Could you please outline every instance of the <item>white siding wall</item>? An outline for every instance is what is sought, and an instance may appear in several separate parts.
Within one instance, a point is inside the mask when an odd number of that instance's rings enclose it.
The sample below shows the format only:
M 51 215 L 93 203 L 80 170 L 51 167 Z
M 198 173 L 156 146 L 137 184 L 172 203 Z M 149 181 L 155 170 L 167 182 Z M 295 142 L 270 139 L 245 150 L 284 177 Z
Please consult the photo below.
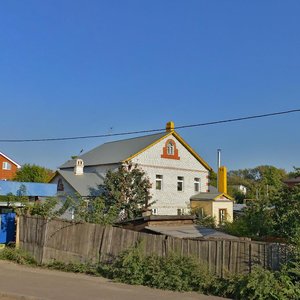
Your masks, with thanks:
M 215 217 L 217 225 L 218 225 L 220 221 L 219 218 L 219 210 L 222 209 L 226 209 L 227 213 L 227 217 L 226 215 L 227 221 L 232 222 L 233 220 L 233 201 L 228 201 L 228 200 L 226 201 L 213 201 L 212 204 L 213 205 L 212 210 L 212 215 Z
M 147 150 L 132 159 L 132 162 L 140 165 L 149 177 L 151 182 L 153 185 L 151 190 L 153 204 L 151 208 L 157 208 L 157 213 L 160 215 L 177 215 L 177 209 L 184 209 L 185 213 L 189 213 L 189 199 L 192 195 L 197 194 L 194 189 L 194 178 L 200 178 L 200 192 L 207 192 L 208 184 L 208 170 L 173 136 L 169 136 Z M 161 158 L 165 144 L 168 139 L 172 139 L 175 141 L 179 154 L 180 160 Z M 163 179 L 162 190 L 156 190 L 155 187 L 156 175 L 162 175 Z M 177 179 L 178 175 L 184 177 L 184 186 L 183 191 L 177 191 Z
M 59 179 L 63 179 L 62 180 L 64 187 L 64 191 L 59 191 L 57 192 L 57 196 L 60 200 L 61 202 L 57 205 L 56 210 L 62 207 L 62 206 L 65 201 L 67 196 L 72 196 L 76 195 L 76 192 L 70 184 L 65 180 L 60 176 L 62 175 L 56 175 L 51 181 L 51 183 L 57 184 Z M 70 220 L 72 219 L 72 210 L 71 208 L 65 212 L 60 218 Z

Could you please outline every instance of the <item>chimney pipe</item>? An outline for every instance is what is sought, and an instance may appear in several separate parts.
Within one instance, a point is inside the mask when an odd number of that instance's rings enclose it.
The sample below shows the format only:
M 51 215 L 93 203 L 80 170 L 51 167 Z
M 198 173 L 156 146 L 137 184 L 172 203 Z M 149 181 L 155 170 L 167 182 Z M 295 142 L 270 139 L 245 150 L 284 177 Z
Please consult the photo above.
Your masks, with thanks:
M 219 169 L 221 165 L 221 149 L 217 149 L 217 168 Z
M 83 175 L 84 171 L 83 173 L 84 163 L 82 159 L 76 159 L 75 161 L 74 174 L 77 175 Z
M 221 164 L 221 149 L 217 149 L 217 189 L 219 192 L 219 171 Z

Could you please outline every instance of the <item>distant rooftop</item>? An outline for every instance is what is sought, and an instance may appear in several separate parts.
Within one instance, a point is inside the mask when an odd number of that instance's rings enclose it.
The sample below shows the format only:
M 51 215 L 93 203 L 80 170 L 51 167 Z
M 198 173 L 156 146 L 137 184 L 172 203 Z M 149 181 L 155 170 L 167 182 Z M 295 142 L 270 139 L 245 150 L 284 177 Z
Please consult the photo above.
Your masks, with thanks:
M 295 184 L 300 183 L 300 176 L 298 176 L 298 177 L 287 179 L 282 182 L 286 183 L 291 183 Z
M 1 180 L 0 183 L 0 195 L 3 196 L 10 194 L 17 196 L 33 196 L 48 197 L 55 196 L 57 192 L 57 188 L 56 184 L 42 183 L 25 182 L 5 181 Z
M 239 239 L 238 237 L 221 232 L 214 229 L 209 228 L 205 228 L 198 225 L 179 225 L 175 226 L 171 225 L 167 226 L 163 226 L 159 225 L 161 226 L 146 226 L 145 229 L 160 234 L 174 237 L 179 238 L 187 239 L 188 238 L 193 239 L 197 238 L 206 239 L 210 238 L 209 239 L 213 238 L 218 239 Z

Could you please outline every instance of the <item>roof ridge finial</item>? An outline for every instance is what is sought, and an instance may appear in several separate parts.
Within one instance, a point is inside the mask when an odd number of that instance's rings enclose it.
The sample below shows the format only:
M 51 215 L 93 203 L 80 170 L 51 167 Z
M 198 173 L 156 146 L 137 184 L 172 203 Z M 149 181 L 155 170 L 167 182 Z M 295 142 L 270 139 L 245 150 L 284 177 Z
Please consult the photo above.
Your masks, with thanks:
M 169 131 L 174 131 L 175 129 L 175 125 L 173 121 L 169 121 L 166 125 L 166 131 L 171 132 Z

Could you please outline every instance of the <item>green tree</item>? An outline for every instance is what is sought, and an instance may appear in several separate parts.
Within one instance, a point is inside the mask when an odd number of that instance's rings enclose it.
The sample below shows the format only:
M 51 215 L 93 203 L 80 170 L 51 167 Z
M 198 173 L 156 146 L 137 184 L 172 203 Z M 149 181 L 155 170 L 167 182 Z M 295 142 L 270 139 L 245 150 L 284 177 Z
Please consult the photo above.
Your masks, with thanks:
M 61 200 L 55 197 L 50 197 L 45 199 L 41 201 L 30 201 L 30 197 L 26 196 L 26 187 L 24 186 L 21 193 L 17 196 L 10 194 L 6 195 L 1 199 L 7 202 L 7 207 L 13 208 L 17 215 L 37 216 L 41 216 L 47 218 L 52 218 L 59 217 L 64 214 L 71 204 L 71 199 L 67 199 L 62 206 L 58 206 Z
M 36 182 L 45 183 L 49 182 L 50 179 L 53 174 L 53 171 L 49 169 L 33 164 L 34 165 L 28 164 L 24 164 L 21 169 L 17 170 L 17 171 L 14 178 L 13 179 L 14 181 L 25 182 Z
M 215 173 L 212 169 L 209 174 L 209 182 L 210 186 L 218 187 L 217 186 L 217 173 Z
M 77 221 L 92 223 L 96 224 L 107 225 L 115 223 L 118 219 L 119 211 L 117 207 L 112 205 L 108 207 L 105 202 L 104 198 L 100 196 L 94 197 L 87 199 L 82 197 L 78 195 L 76 199 L 72 199 L 74 211 L 75 219 Z
M 206 215 L 204 214 L 202 209 L 200 208 L 196 208 L 192 210 L 191 213 L 192 214 L 196 217 L 194 221 L 195 223 L 196 224 L 202 226 L 200 227 L 211 228 L 216 228 L 216 221 L 215 217 L 208 215 Z
M 254 200 L 245 210 L 243 215 L 239 216 L 231 223 L 226 223 L 223 229 L 230 234 L 240 236 L 245 236 L 253 238 L 259 238 L 271 235 L 273 234 L 273 229 L 274 223 L 272 211 L 269 199 L 263 198 L 264 199 Z
M 114 172 L 110 170 L 107 173 L 104 181 L 104 185 L 100 187 L 103 191 L 102 195 L 104 199 L 106 208 L 115 207 L 119 211 L 122 216 L 121 219 L 132 219 L 141 216 L 143 211 L 146 211 L 152 203 L 150 203 L 151 197 L 150 192 L 151 184 L 148 177 L 144 174 L 146 173 L 136 165 L 129 163 L 119 167 L 117 171 Z
M 236 187 L 234 186 L 228 186 L 228 194 L 235 199 L 236 203 L 244 203 L 244 199 L 246 198 L 246 195 Z
M 273 214 L 275 222 L 274 231 L 276 235 L 290 239 L 293 239 L 299 237 L 300 231 L 300 186 L 293 187 L 283 187 L 271 200 L 271 204 L 273 208 Z
M 300 167 L 295 167 L 295 166 L 293 167 L 294 171 L 290 172 L 289 171 L 288 177 L 291 178 L 295 178 L 300 176 Z
M 268 197 L 281 189 L 283 185 L 282 180 L 287 177 L 286 171 L 284 169 L 280 169 L 273 166 L 266 165 L 262 165 L 254 168 L 235 170 L 228 172 L 228 185 L 237 185 L 241 184 L 247 187 L 247 198 L 254 198 L 252 199 Z

